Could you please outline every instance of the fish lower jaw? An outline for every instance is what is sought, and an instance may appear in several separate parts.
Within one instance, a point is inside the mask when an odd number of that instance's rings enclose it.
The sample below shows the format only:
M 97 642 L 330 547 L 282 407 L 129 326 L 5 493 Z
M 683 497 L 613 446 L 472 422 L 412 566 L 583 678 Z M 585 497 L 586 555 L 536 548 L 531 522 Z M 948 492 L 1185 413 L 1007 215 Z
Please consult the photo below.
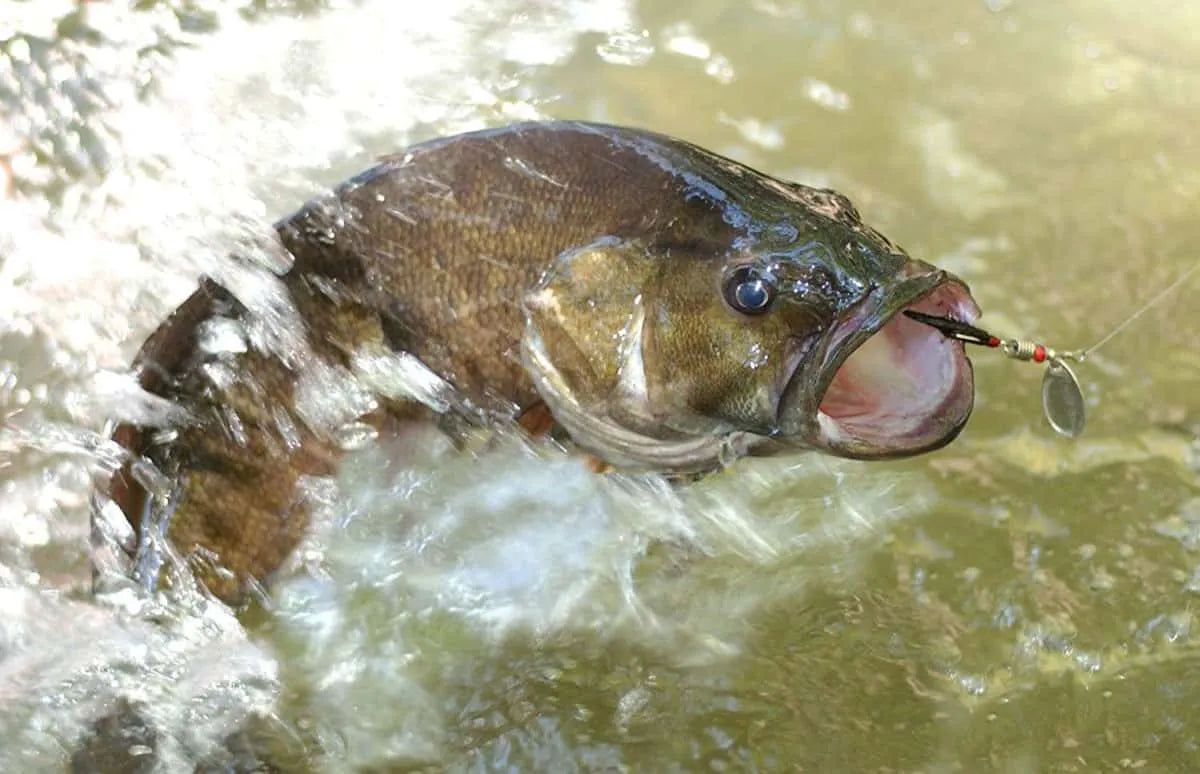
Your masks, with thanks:
M 955 411 L 948 413 L 933 412 L 923 415 L 882 416 L 873 414 L 862 414 L 851 423 L 844 418 L 835 418 L 818 409 L 816 420 L 818 436 L 815 446 L 824 451 L 843 457 L 868 460 L 906 457 L 938 449 L 953 441 L 964 428 L 968 413 Z M 869 427 L 871 432 L 863 432 L 864 426 Z

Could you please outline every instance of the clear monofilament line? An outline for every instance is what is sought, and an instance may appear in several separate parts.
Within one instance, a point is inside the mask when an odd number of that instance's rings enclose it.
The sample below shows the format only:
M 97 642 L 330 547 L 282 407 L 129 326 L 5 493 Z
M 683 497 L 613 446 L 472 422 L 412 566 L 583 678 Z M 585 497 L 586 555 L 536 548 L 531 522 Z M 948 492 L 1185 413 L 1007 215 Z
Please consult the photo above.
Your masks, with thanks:
M 1017 339 L 1001 339 L 984 330 L 948 317 L 941 317 L 907 310 L 903 313 L 915 321 L 937 328 L 945 337 L 966 343 L 977 344 L 999 349 L 1010 359 L 1047 364 L 1042 386 L 1042 401 L 1044 415 L 1055 431 L 1062 435 L 1073 438 L 1083 431 L 1086 420 L 1086 403 L 1078 379 L 1066 361 L 1071 360 L 1081 362 L 1134 322 L 1200 270 L 1200 261 L 1167 285 L 1092 346 L 1084 350 L 1057 352 L 1033 340 Z
M 1147 311 L 1152 308 L 1181 285 L 1200 269 L 1200 262 L 1198 262 L 1158 293 L 1096 343 L 1085 349 L 1072 353 L 1077 360 L 1082 361 L 1089 355 L 1093 353 L 1134 322 Z

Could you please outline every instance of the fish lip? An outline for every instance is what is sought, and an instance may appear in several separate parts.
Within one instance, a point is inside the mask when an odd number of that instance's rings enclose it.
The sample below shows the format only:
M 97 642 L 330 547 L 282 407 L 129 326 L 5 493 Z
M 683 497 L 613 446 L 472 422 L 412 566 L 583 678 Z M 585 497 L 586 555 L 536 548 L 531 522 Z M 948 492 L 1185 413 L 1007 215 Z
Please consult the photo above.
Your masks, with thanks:
M 808 445 L 839 456 L 868 459 L 909 456 L 942 447 L 958 436 L 972 411 L 974 394 L 973 369 L 961 342 L 945 338 L 933 327 L 926 331 L 900 313 L 907 308 L 952 317 L 971 324 L 981 314 L 965 283 L 952 275 L 915 260 L 906 269 L 909 275 L 887 291 L 876 286 L 834 325 L 804 361 L 796 364 L 788 379 L 779 404 L 778 440 Z M 922 373 L 912 374 L 908 383 L 913 399 L 907 407 L 887 393 L 885 385 L 868 383 L 864 393 L 875 387 L 881 412 L 876 428 L 867 410 L 849 419 L 840 419 L 821 409 L 828 399 L 838 400 L 830 391 L 843 367 L 866 343 L 886 330 L 901 346 L 916 342 L 918 355 L 895 354 L 896 365 L 908 365 L 922 358 L 936 361 Z

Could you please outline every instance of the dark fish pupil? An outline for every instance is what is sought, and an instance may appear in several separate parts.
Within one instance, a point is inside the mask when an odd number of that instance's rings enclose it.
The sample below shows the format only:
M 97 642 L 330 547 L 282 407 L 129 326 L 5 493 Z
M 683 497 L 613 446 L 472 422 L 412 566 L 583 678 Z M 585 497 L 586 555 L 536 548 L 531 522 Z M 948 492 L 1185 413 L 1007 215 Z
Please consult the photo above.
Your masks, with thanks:
M 736 295 L 739 306 L 749 309 L 758 309 L 764 307 L 768 301 L 769 295 L 762 281 L 758 279 L 743 282 L 738 285 Z
M 728 279 L 726 285 L 726 294 L 727 302 L 736 310 L 744 314 L 759 314 L 765 312 L 773 301 L 774 288 L 758 274 L 757 270 L 749 267 L 743 267 L 736 270 Z

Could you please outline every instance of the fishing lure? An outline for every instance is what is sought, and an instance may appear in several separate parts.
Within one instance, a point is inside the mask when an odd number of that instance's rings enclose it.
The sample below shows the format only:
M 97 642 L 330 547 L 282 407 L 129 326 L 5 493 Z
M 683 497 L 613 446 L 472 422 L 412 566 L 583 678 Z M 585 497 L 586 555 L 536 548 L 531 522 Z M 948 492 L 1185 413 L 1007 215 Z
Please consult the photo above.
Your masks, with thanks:
M 1047 364 L 1042 384 L 1042 402 L 1044 415 L 1053 429 L 1060 434 L 1072 438 L 1076 437 L 1083 431 L 1086 421 L 1085 403 L 1079 381 L 1068 361 L 1082 363 L 1088 357 L 1181 285 L 1200 268 L 1200 262 L 1183 273 L 1092 346 L 1082 350 L 1059 352 L 1035 341 L 1015 338 L 1002 339 L 983 329 L 952 318 L 930 315 L 906 309 L 903 314 L 914 320 L 938 329 L 945 337 L 968 343 L 1000 349 L 1003 354 L 1012 359 Z
M 982 329 L 951 318 L 934 316 L 906 309 L 904 314 L 912 319 L 940 330 L 945 337 L 969 343 L 1000 349 L 1003 354 L 1012 359 L 1047 364 L 1042 386 L 1043 412 L 1052 428 L 1066 437 L 1077 437 L 1082 431 L 1086 421 L 1085 404 L 1078 378 L 1066 361 L 1071 360 L 1082 362 L 1088 351 L 1057 351 L 1035 341 L 1011 338 L 1002 339 Z

